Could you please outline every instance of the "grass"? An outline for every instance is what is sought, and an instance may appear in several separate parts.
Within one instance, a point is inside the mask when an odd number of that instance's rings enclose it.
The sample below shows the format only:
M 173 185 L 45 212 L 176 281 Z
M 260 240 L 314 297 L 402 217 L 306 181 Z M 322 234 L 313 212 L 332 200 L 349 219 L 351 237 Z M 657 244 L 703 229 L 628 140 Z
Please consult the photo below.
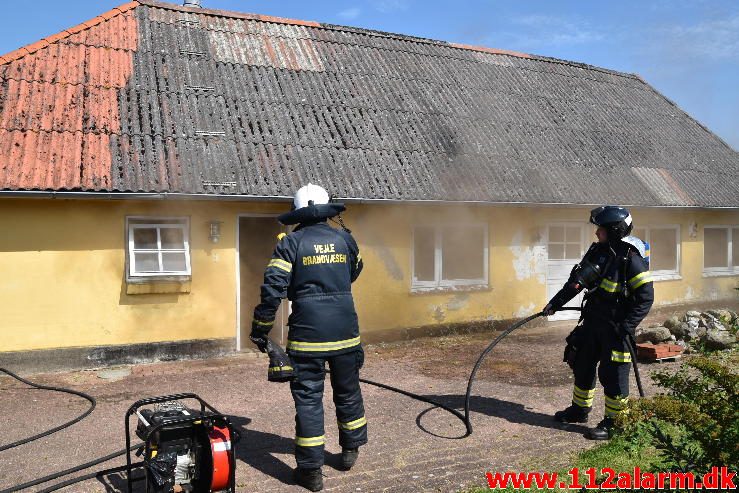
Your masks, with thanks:
M 659 468 L 660 460 L 656 449 L 644 442 L 632 438 L 628 440 L 617 435 L 611 440 L 577 454 L 574 458 L 570 468 L 557 471 L 558 477 L 566 482 L 570 482 L 569 471 L 574 467 L 578 468 L 580 476 L 579 482 L 583 484 L 587 483 L 586 469 L 593 467 L 598 471 L 604 468 L 610 468 L 617 472 L 631 472 L 636 466 L 643 470 L 654 470 Z M 498 488 L 490 489 L 486 486 L 468 490 L 464 493 L 506 492 L 521 491 L 571 491 L 558 488 L 550 489 L 543 489 L 533 486 L 529 489 L 516 489 L 510 486 L 506 489 Z M 532 466 L 520 472 L 550 472 L 540 467 Z M 605 478 L 598 475 L 597 482 L 601 482 Z

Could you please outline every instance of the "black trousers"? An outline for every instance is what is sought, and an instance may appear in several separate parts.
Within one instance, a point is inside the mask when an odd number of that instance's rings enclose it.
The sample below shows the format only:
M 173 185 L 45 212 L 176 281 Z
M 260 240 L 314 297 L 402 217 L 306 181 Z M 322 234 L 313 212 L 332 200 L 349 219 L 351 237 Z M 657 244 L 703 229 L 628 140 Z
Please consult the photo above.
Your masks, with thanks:
M 295 454 L 298 468 L 316 468 L 323 466 L 325 439 L 323 399 L 325 365 L 328 363 L 339 432 L 339 443 L 344 448 L 355 448 L 367 443 L 367 426 L 359 381 L 359 370 L 363 364 L 364 354 L 361 347 L 354 351 L 335 356 L 310 357 L 298 356 L 290 356 L 297 375 L 290 385 L 296 409 L 296 423 Z
M 575 344 L 578 348 L 574 361 L 573 370 L 575 381 L 575 387 L 573 391 L 573 403 L 589 411 L 592 405 L 596 380 L 596 369 L 598 378 L 604 390 L 606 407 L 604 415 L 613 417 L 625 408 L 629 390 L 629 375 L 631 363 L 631 357 L 624 337 L 616 332 L 613 325 L 607 321 L 585 319 L 582 324 L 575 329 Z

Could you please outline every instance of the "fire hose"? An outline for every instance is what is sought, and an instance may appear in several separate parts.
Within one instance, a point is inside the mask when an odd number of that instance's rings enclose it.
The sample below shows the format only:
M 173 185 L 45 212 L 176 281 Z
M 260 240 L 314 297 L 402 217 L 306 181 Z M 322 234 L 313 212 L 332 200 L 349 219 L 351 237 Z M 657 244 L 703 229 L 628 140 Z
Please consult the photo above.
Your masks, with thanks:
M 90 402 L 90 407 L 83 413 L 77 417 L 63 424 L 46 431 L 0 447 L 0 452 L 40 439 L 69 427 L 87 417 L 97 407 L 95 398 L 83 392 L 59 387 L 40 385 L 27 380 L 4 368 L 0 368 L 1 372 L 35 389 L 55 391 L 79 396 Z M 92 461 L 40 478 L 2 490 L 0 493 L 11 493 L 57 479 L 91 467 L 123 455 L 128 451 L 123 449 Z M 43 490 L 39 493 L 50 492 L 81 481 L 120 471 L 120 467 L 100 471 L 80 477 L 71 479 Z M 137 450 L 142 444 L 136 444 L 129 450 Z M 135 466 L 140 467 L 141 463 Z
M 496 337 L 486 348 L 481 354 L 475 364 L 469 378 L 466 391 L 464 405 L 464 414 L 458 410 L 423 396 L 408 391 L 370 380 L 359 378 L 361 382 L 404 395 L 409 397 L 432 405 L 442 409 L 452 414 L 462 421 L 466 428 L 465 434 L 458 438 L 465 438 L 469 436 L 473 433 L 473 429 L 470 416 L 470 404 L 473 385 L 478 371 L 484 360 L 493 349 L 506 337 L 519 328 L 537 318 L 546 314 L 542 311 L 521 320 L 511 326 Z M 645 397 L 640 376 L 635 351 L 628 337 L 627 336 L 626 342 L 632 361 L 636 381 L 640 396 Z M 572 308 L 566 307 L 559 310 L 581 311 L 581 308 L 577 307 Z

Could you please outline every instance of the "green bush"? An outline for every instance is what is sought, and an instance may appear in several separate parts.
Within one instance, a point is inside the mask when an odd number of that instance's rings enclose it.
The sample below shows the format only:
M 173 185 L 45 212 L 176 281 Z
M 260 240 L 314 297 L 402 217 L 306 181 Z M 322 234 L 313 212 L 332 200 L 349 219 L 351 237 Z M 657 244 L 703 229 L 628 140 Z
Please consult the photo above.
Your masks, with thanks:
M 739 375 L 737 371 L 737 352 L 717 356 L 697 356 L 686 361 L 677 372 L 658 372 L 652 377 L 658 385 L 667 390 L 667 394 L 630 402 L 628 413 L 619 418 L 619 424 L 624 430 L 625 437 L 642 441 L 645 433 L 651 438 L 651 444 L 660 451 L 665 467 L 678 470 L 705 472 L 712 466 L 726 465 L 735 470 L 739 464 Z

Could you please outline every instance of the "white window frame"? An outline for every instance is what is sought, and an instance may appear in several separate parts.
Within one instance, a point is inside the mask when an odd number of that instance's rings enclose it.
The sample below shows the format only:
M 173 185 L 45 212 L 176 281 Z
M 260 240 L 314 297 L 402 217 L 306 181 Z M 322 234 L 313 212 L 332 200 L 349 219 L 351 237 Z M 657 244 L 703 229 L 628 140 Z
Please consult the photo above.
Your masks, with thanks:
M 163 217 L 141 216 L 131 216 L 126 218 L 126 264 L 126 272 L 128 281 L 147 280 L 151 281 L 158 280 L 189 280 L 191 276 L 191 263 L 189 233 L 190 229 L 190 217 Z M 135 260 L 134 251 L 139 252 L 145 251 L 151 253 L 158 253 L 159 261 L 161 266 L 161 254 L 169 252 L 183 253 L 183 249 L 161 249 L 161 228 L 181 229 L 183 237 L 186 270 L 181 271 L 135 272 Z M 134 238 L 133 233 L 135 229 L 145 229 L 157 229 L 157 249 L 147 250 L 134 249 Z
M 721 225 L 712 224 L 703 226 L 704 232 L 702 246 L 702 251 L 703 277 L 732 276 L 739 275 L 739 265 L 732 265 L 733 241 L 739 241 L 739 235 L 738 233 L 734 239 L 734 230 L 739 230 L 739 225 Z M 705 229 L 723 229 L 728 230 L 727 251 L 727 267 L 705 267 Z
M 550 259 L 549 256 L 550 244 L 558 244 L 565 245 L 565 250 L 567 244 L 572 242 L 568 242 L 550 241 L 550 232 L 552 227 L 561 227 L 565 228 L 572 227 L 578 227 L 580 230 L 580 252 L 578 257 L 578 261 L 583 257 L 589 246 L 586 241 L 587 228 L 584 226 L 588 223 L 576 222 L 554 222 L 546 226 L 545 231 L 546 258 L 546 262 L 570 262 L 571 266 L 571 259 Z M 566 239 L 566 231 L 565 234 L 565 241 Z
M 465 279 L 445 280 L 441 279 L 443 269 L 442 262 L 443 257 L 442 246 L 442 232 L 445 227 L 459 227 L 456 223 L 448 222 L 439 224 L 418 224 L 413 226 L 411 238 L 411 292 L 442 290 L 461 287 L 476 288 L 487 288 L 489 284 L 489 239 L 488 224 L 483 222 L 464 225 L 483 229 L 483 278 L 477 279 Z M 435 245 L 434 254 L 434 281 L 416 281 L 415 256 L 415 237 L 417 228 L 430 228 L 434 230 Z
M 640 239 L 649 243 L 650 251 L 650 257 L 654 253 L 651 238 L 651 231 L 657 229 L 661 230 L 670 229 L 674 230 L 676 243 L 676 270 L 669 269 L 657 270 L 652 269 L 652 263 L 650 258 L 650 272 L 654 281 L 678 280 L 682 279 L 681 272 L 681 226 L 678 224 L 654 224 L 656 225 L 640 226 L 634 229 L 645 229 L 646 237 Z

